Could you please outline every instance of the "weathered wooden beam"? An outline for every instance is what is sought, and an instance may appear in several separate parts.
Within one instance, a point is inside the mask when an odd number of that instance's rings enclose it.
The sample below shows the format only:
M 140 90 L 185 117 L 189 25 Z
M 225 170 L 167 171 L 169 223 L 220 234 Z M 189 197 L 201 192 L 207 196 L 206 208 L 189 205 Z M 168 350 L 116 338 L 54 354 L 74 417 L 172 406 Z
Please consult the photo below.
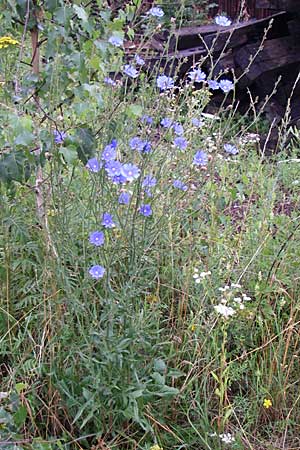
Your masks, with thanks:
M 280 5 L 280 0 L 257 0 L 256 3 L 256 8 L 270 9 L 277 10 L 284 10 L 285 8 Z
M 215 25 L 209 25 L 197 27 L 184 27 L 175 31 L 170 43 L 170 47 L 174 52 L 175 48 L 178 50 L 183 50 L 194 47 L 198 47 L 203 45 L 203 39 L 210 48 L 213 41 L 215 41 L 214 48 L 215 51 L 221 51 L 230 36 L 229 47 L 235 47 L 243 35 L 247 35 L 248 39 L 261 39 L 264 33 L 264 31 L 268 26 L 271 19 L 274 21 L 268 37 L 272 39 L 281 36 L 285 36 L 289 34 L 287 22 L 287 15 L 285 11 L 275 14 L 271 17 L 258 20 L 254 19 L 244 22 L 237 22 L 228 27 L 222 27 Z
M 263 8 L 279 10 L 284 10 L 288 12 L 299 12 L 300 8 L 300 0 L 256 0 L 256 8 Z
M 248 70 L 247 69 L 251 60 L 258 50 L 259 44 L 257 43 L 244 46 L 235 52 L 234 58 L 236 66 L 240 67 L 242 71 L 248 71 L 240 82 L 240 88 L 250 84 L 264 73 L 280 69 L 290 64 L 296 63 L 300 63 L 300 46 L 295 46 L 292 37 L 283 37 L 265 42 L 262 50 L 258 53 Z

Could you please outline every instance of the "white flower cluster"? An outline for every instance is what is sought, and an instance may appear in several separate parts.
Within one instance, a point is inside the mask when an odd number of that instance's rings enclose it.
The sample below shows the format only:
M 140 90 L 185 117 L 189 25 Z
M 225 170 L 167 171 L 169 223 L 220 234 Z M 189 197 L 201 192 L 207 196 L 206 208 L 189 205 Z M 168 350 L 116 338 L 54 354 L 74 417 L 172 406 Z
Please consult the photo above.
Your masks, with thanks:
M 253 133 L 246 133 L 246 134 L 239 138 L 239 145 L 242 146 L 252 145 L 259 142 L 260 141 L 260 137 L 259 134 Z
M 245 302 L 251 301 L 251 297 L 241 292 L 242 286 L 239 284 L 232 283 L 230 286 L 226 285 L 218 289 L 223 295 L 218 305 L 214 306 L 215 311 L 222 316 L 227 319 L 237 313 L 237 311 L 245 309 Z
M 219 436 L 222 442 L 224 442 L 226 444 L 230 444 L 234 442 L 235 442 L 235 438 L 234 437 L 231 433 L 222 433 L 224 434 L 220 434 Z
M 210 136 L 208 136 L 204 139 L 204 143 L 206 148 L 209 153 L 213 153 L 217 151 L 218 149 L 218 147 L 214 138 Z
M 235 437 L 230 433 L 221 433 L 223 434 L 219 434 L 219 437 L 223 443 L 227 444 L 231 444 L 235 442 Z M 218 436 L 217 433 L 214 433 L 210 434 L 210 437 L 216 437 Z
M 233 308 L 229 306 L 229 307 L 221 303 L 215 306 L 214 307 L 215 311 L 227 319 L 228 317 L 233 316 L 236 312 Z
M 204 272 L 200 272 L 199 274 L 199 270 L 198 268 L 194 268 L 194 272 L 193 277 L 195 281 L 195 283 L 199 284 L 203 280 L 211 275 L 211 271 Z

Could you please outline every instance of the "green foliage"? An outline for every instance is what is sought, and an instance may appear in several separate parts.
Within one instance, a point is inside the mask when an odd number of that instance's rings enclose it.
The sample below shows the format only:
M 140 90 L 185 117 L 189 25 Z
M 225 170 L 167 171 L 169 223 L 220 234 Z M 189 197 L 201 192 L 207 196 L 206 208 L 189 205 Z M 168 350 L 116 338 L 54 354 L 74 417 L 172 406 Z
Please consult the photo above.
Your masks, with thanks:
M 9 441 L 17 441 L 20 437 L 19 430 L 24 426 L 27 416 L 27 407 L 20 402 L 20 394 L 27 386 L 23 383 L 17 383 L 14 390 L 10 392 L 1 392 L 0 395 L 0 422 L 1 440 L 7 441 L 6 447 L 9 448 Z M 20 448 L 19 446 L 14 448 Z
M 6 182 L 18 181 L 19 182 L 24 182 L 28 180 L 31 174 L 31 166 L 29 162 L 29 158 L 27 158 L 25 153 L 21 151 L 12 151 L 11 153 L 3 155 L 0 161 L 0 180 Z
M 50 0 L 43 2 L 11 0 L 0 6 L 3 33 L 18 39 L 19 46 L 0 49 L 1 76 L 0 105 L 1 130 L 0 181 L 0 350 L 0 447 L 19 450 L 128 449 L 224 449 L 224 432 L 236 437 L 231 447 L 237 449 L 272 446 L 277 438 L 295 448 L 299 413 L 298 403 L 299 269 L 300 244 L 298 219 L 300 179 L 298 130 L 294 129 L 292 141 L 283 152 L 264 160 L 250 132 L 265 131 L 267 123 L 235 113 L 235 102 L 227 110 L 223 104 L 215 115 L 202 114 L 211 103 L 211 92 L 205 84 L 198 90 L 185 83 L 176 91 L 160 92 L 156 85 L 156 68 L 141 71 L 137 79 L 124 76 L 123 65 L 134 60 L 127 49 L 135 49 L 146 59 L 147 42 L 160 24 L 170 27 L 169 18 L 175 14 L 174 3 L 162 18 L 149 17 L 137 0 L 111 9 L 101 0 L 87 3 Z M 141 172 L 135 180 L 119 182 L 108 176 L 102 152 L 113 139 L 117 139 L 116 158 L 121 164 L 135 164 Z M 177 148 L 173 127 L 165 128 L 159 124 L 165 116 L 183 125 L 187 150 Z M 32 34 L 39 32 L 39 71 L 32 72 Z M 131 138 L 136 137 L 151 142 L 151 151 L 130 149 Z M 208 152 L 208 162 L 198 168 L 192 161 L 199 148 Z M 102 279 L 91 278 L 88 270 L 97 263 L 106 269 Z M 104 245 L 94 246 L 90 241 L 90 232 L 103 231 Z M 102 222 L 104 213 L 111 213 L 116 226 L 106 229 Z M 235 156 L 224 152 L 224 143 L 234 144 L 239 152 Z M 156 177 L 156 185 L 146 190 L 145 176 Z M 127 45 L 115 46 L 108 41 L 112 37 L 125 40 Z M 99 165 L 94 171 L 84 166 L 94 157 Z M 146 216 L 140 213 L 142 205 L 151 205 L 152 214 Z M 217 312 L 223 305 L 232 309 L 228 317 Z M 119 196 L 128 193 L 128 204 L 120 204 Z M 182 181 L 188 189 L 175 188 L 173 181 Z M 145 42 L 134 40 L 142 29 Z M 28 5 L 30 9 L 26 31 L 24 22 Z M 183 10 L 178 7 L 179 23 L 184 19 Z M 104 77 L 111 77 L 111 85 L 104 82 Z M 208 1 L 198 13 L 203 15 Z M 263 406 L 266 398 L 273 405 Z

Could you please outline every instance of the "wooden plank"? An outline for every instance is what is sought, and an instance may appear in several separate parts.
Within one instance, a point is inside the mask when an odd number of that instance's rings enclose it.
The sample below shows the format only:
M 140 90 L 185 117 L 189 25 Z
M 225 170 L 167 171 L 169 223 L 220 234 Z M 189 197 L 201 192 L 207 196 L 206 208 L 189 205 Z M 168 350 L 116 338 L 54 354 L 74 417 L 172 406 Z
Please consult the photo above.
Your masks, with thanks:
M 216 35 L 210 35 L 203 38 L 207 48 L 214 52 L 221 52 L 226 49 L 226 50 L 244 45 L 249 41 L 246 33 L 233 33 L 230 37 L 230 33 L 224 33 Z
M 241 13 L 241 0 L 219 0 L 219 7 L 218 9 L 220 13 L 224 12 L 232 18 L 236 18 L 241 15 L 245 17 L 250 16 L 250 18 L 255 18 L 259 19 L 267 17 L 274 14 L 274 9 L 267 8 L 261 7 L 263 8 L 257 8 L 257 0 L 246 0 L 243 11 Z
M 267 72 L 277 70 L 292 63 L 300 63 L 300 46 L 293 45 L 293 39 L 289 37 L 285 38 L 275 39 L 265 42 L 263 50 L 257 55 L 254 61 L 249 68 L 243 79 L 240 82 L 240 86 L 248 85 L 249 83 L 254 81 L 264 73 Z M 253 57 L 259 48 L 259 43 L 255 44 L 251 44 L 243 47 L 234 53 L 234 57 L 235 63 L 244 71 L 246 70 L 252 57 Z
M 285 8 L 284 6 L 280 5 L 280 0 L 257 0 L 256 3 L 256 8 L 260 9 L 261 8 L 269 9 L 274 10 L 284 10 Z
M 176 52 L 169 54 L 167 58 L 172 58 L 174 62 L 174 66 L 172 72 L 172 76 L 176 70 L 178 70 L 177 74 L 181 77 L 185 75 L 194 65 L 203 59 L 207 56 L 207 50 L 202 46 L 197 47 Z
M 176 73 L 177 78 L 183 77 L 191 68 L 193 66 L 207 56 L 207 50 L 203 47 L 198 47 L 170 53 L 163 55 L 156 55 L 158 56 L 145 57 L 146 67 L 151 70 L 155 68 L 156 72 L 160 68 L 168 75 L 172 76 Z
M 300 0 L 256 0 L 256 8 L 265 8 L 279 10 L 283 10 L 289 12 L 298 12 L 300 8 Z
M 228 52 L 225 56 L 218 60 L 217 64 L 214 65 L 212 74 L 212 78 L 217 78 L 220 74 L 231 70 L 236 68 L 236 65 L 234 59 L 234 55 L 232 52 Z M 209 72 L 210 71 L 211 67 L 208 67 Z
M 287 25 L 287 14 L 284 12 L 279 12 L 271 17 L 258 20 L 252 19 L 246 22 L 237 22 L 228 27 L 222 27 L 215 25 L 209 25 L 197 27 L 184 27 L 180 30 L 176 30 L 171 41 L 171 48 L 181 50 L 193 47 L 197 47 L 203 44 L 203 38 L 205 38 L 206 42 L 211 42 L 217 34 L 220 42 L 217 47 L 223 48 L 222 47 L 232 32 L 231 40 L 236 42 L 245 34 L 252 38 L 255 36 L 258 40 L 262 36 L 272 17 L 273 24 L 269 34 L 269 38 L 275 38 L 289 33 Z

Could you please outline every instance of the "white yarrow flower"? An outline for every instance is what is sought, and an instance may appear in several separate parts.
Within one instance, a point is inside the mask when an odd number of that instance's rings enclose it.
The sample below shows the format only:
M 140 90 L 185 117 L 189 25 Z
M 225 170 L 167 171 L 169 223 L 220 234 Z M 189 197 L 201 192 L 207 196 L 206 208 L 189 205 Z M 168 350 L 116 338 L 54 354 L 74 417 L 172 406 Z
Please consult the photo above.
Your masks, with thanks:
M 203 272 L 202 271 L 199 275 L 199 270 L 198 268 L 194 268 L 194 272 L 193 277 L 195 279 L 195 283 L 199 284 L 202 280 L 211 275 L 211 271 Z
M 229 306 L 229 307 L 221 303 L 215 306 L 214 307 L 215 311 L 227 319 L 228 318 L 231 316 L 233 316 L 236 312 L 233 308 Z
M 219 436 L 223 443 L 224 442 L 226 444 L 230 444 L 234 442 L 235 442 L 235 440 L 234 436 L 230 433 L 222 433 L 224 434 L 220 434 Z

